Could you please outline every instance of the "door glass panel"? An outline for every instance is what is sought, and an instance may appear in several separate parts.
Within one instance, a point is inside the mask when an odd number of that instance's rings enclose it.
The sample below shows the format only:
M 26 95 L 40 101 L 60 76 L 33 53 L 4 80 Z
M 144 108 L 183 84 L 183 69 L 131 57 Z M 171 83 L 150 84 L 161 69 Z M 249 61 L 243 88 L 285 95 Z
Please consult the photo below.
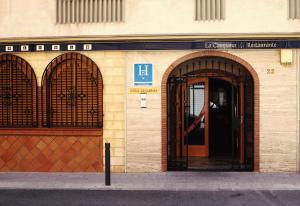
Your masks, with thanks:
M 204 106 L 205 98 L 204 94 L 205 86 L 202 82 L 198 84 L 191 85 L 188 87 L 189 91 L 188 93 L 189 97 L 189 104 L 188 125 L 188 138 L 185 137 L 185 144 L 192 145 L 203 145 L 205 144 L 204 137 L 204 127 L 205 123 L 204 112 Z M 186 121 L 185 119 L 185 123 L 187 123 Z
M 197 116 L 198 116 L 203 108 L 204 104 L 204 85 L 198 84 L 200 85 L 192 85 L 189 87 L 190 91 L 190 116 L 196 117 Z

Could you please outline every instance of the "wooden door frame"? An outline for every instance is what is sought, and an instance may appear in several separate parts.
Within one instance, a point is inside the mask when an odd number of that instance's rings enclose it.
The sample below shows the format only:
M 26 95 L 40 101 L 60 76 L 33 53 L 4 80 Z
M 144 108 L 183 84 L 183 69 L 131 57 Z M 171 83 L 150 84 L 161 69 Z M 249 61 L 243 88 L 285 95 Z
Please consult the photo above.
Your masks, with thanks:
M 244 84 L 243 80 L 240 80 L 239 87 L 239 108 L 240 126 L 240 132 L 239 136 L 240 140 L 239 142 L 240 152 L 239 150 L 240 156 L 240 164 L 244 164 L 244 141 L 244 109 L 245 111 L 244 104 L 244 94 L 245 96 L 244 89 Z
M 197 58 L 214 57 L 218 58 L 222 58 L 236 62 L 238 64 L 250 73 L 254 84 L 253 86 L 254 92 L 254 107 L 253 105 L 254 113 L 253 111 L 254 117 L 254 132 L 254 155 L 253 153 L 254 159 L 254 171 L 259 171 L 260 167 L 259 166 L 259 91 L 259 80 L 257 72 L 255 70 L 248 62 L 241 58 L 228 52 L 226 52 L 211 50 L 210 51 L 206 50 L 207 51 L 200 51 L 188 54 L 178 59 L 171 64 L 167 69 L 164 74 L 162 78 L 161 89 L 161 108 L 162 106 L 161 113 L 162 117 L 161 121 L 162 129 L 162 160 L 161 164 L 162 168 L 162 172 L 167 170 L 167 146 L 168 148 L 167 140 L 168 128 L 167 119 L 168 121 L 167 112 L 167 85 L 169 77 L 173 70 L 183 63 Z
M 184 85 L 182 90 L 183 94 L 185 94 L 187 86 L 199 83 L 200 82 L 204 82 L 205 86 L 204 93 L 204 99 L 205 101 L 203 107 L 204 109 L 205 127 L 204 135 L 205 133 L 204 141 L 204 145 L 187 145 L 187 146 L 184 144 L 185 130 L 185 125 L 184 121 L 185 117 L 185 108 L 184 106 L 182 107 L 180 112 L 182 121 L 182 124 L 178 124 L 177 127 L 182 127 L 181 130 L 177 128 L 177 131 L 181 131 L 181 135 L 177 137 L 178 142 L 180 142 L 180 137 L 183 143 L 181 146 L 183 156 L 186 156 L 187 150 L 186 152 L 186 147 L 189 147 L 188 148 L 188 156 L 194 156 L 207 157 L 209 153 L 209 100 L 209 78 L 207 77 L 191 77 L 193 78 L 189 78 L 187 83 L 183 83 L 183 86 Z M 177 102 L 181 101 L 181 105 L 184 105 L 184 100 L 183 96 L 179 97 L 179 88 L 181 88 L 182 87 L 178 87 L 177 96 Z M 180 145 L 178 145 L 176 150 L 180 149 Z M 188 128 L 188 132 L 193 129 Z M 200 113 L 198 116 L 202 114 L 202 109 Z

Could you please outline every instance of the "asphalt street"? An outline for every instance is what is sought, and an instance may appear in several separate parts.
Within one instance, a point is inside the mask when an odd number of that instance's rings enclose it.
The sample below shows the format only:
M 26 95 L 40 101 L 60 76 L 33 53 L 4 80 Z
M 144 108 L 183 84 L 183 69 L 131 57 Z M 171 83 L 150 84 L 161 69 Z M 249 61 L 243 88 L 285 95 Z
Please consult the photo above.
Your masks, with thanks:
M 278 190 L 250 190 L 232 191 L 228 190 L 212 191 L 168 191 L 150 190 L 146 191 L 130 190 L 37 190 L 15 189 L 6 189 L 4 190 L 0 190 L 0 206 L 85 206 L 94 206 L 103 205 L 107 206 L 130 205 L 138 206 L 147 205 L 147 206 L 158 205 L 177 206 L 175 205 L 216 206 L 239 206 L 243 205 L 248 206 L 300 206 L 300 190 L 286 190 L 282 191 Z

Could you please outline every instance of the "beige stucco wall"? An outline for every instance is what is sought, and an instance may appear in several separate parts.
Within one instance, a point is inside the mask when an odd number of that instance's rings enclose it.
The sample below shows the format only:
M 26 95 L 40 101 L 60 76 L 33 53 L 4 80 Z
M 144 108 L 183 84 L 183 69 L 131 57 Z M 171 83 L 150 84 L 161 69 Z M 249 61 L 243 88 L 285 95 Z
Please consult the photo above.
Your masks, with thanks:
M 194 21 L 195 15 L 194 8 L 195 0 L 126 0 L 125 11 L 125 21 L 122 23 L 100 23 L 70 24 L 62 25 L 56 24 L 56 0 L 0 0 L 0 38 L 25 37 L 57 37 L 74 36 L 72 37 L 85 36 L 126 35 L 181 34 L 214 34 L 233 33 L 237 34 L 258 33 L 291 33 L 300 32 L 300 20 L 288 20 L 288 0 L 226 0 L 226 8 L 225 6 L 226 19 L 222 21 L 210 21 L 198 22 Z
M 104 114 L 103 131 L 103 148 L 106 141 L 111 143 L 111 163 L 113 172 L 125 172 L 125 97 L 125 53 L 116 51 L 106 52 L 99 52 L 80 52 L 89 57 L 97 64 L 100 69 L 103 79 L 104 90 L 103 93 L 103 110 Z M 14 53 L 17 55 L 25 59 L 32 67 L 36 73 L 38 85 L 41 85 L 42 76 L 45 69 L 50 62 L 56 57 L 62 54 L 61 52 L 42 52 L 40 53 L 37 52 L 33 53 Z
M 227 52 L 234 54 L 242 58 L 251 64 L 257 72 L 260 82 L 260 166 L 260 170 L 264 172 L 289 171 L 297 171 L 298 132 L 297 123 L 298 119 L 297 106 L 297 68 L 296 51 L 294 51 L 294 64 L 286 66 L 280 64 L 280 50 L 232 50 Z M 140 108 L 140 99 L 139 95 L 131 94 L 127 92 L 127 146 L 126 154 L 127 162 L 126 167 L 128 172 L 136 172 L 157 171 L 161 171 L 161 98 L 160 94 L 147 94 L 147 101 L 148 108 Z M 191 51 L 139 51 L 139 52 L 127 52 L 127 86 L 132 88 L 133 68 L 133 63 L 152 63 L 154 71 L 154 86 L 160 86 L 163 74 L 172 62 L 186 54 L 193 52 Z M 267 74 L 267 69 L 274 69 L 275 74 Z

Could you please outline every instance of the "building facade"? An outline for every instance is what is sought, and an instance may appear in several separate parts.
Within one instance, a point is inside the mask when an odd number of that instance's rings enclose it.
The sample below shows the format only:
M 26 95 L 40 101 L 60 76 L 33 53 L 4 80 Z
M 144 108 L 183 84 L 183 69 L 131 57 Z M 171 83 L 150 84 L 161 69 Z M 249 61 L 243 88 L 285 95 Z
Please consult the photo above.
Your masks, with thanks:
M 104 167 L 104 143 L 111 143 L 111 163 L 113 172 L 153 172 L 175 170 L 257 171 L 264 172 L 299 171 L 299 94 L 300 0 L 290 0 L 241 1 L 235 0 L 137 0 L 27 0 L 0 0 L 0 172 L 28 171 L 59 172 L 102 172 Z

